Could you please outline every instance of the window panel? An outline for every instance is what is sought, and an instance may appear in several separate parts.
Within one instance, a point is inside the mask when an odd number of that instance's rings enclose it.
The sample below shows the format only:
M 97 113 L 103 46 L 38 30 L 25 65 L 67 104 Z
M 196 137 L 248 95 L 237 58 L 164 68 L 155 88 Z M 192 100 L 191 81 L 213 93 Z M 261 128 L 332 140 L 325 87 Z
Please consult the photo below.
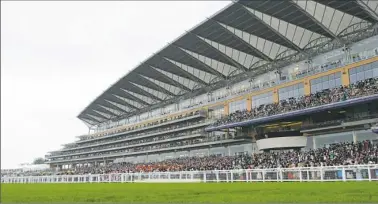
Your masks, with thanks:
M 358 73 L 357 74 L 357 81 L 361 81 L 365 79 L 365 77 L 364 72 L 360 72 Z
M 272 92 L 268 92 L 268 93 L 257 95 L 252 97 L 252 105 L 253 109 L 255 107 L 261 106 L 260 105 L 273 103 L 273 94 Z
M 279 100 L 283 100 L 294 97 L 295 98 L 297 98 L 304 95 L 304 87 L 303 83 L 299 83 L 288 87 L 281 88 L 279 91 Z
M 353 68 L 349 70 L 350 75 L 351 74 L 355 74 L 356 72 L 356 68 Z
M 378 68 L 374 68 L 373 71 L 373 77 L 378 77 Z
M 311 87 L 311 93 L 315 93 L 325 89 L 331 89 L 337 87 L 341 85 L 341 73 L 339 72 L 337 73 L 328 75 L 328 76 L 321 77 L 317 79 L 314 79 L 310 81 Z

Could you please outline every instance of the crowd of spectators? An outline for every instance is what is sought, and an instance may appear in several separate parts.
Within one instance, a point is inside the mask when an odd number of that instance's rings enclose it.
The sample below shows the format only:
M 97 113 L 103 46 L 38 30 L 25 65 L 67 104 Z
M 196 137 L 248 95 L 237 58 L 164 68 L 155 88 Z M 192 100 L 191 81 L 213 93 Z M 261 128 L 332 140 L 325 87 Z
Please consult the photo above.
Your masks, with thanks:
M 137 126 L 131 127 L 120 128 L 110 131 L 103 131 L 103 132 L 90 135 L 84 135 L 80 136 L 80 140 L 82 141 L 94 139 L 101 137 L 119 133 L 123 132 L 139 130 L 144 130 L 142 129 L 146 128 L 162 124 L 167 123 L 173 120 L 176 120 L 201 114 L 201 111 L 198 111 L 198 110 L 194 112 L 190 112 L 182 115 L 178 115 L 174 117 L 169 119 L 170 118 L 161 119 L 161 120 L 149 123 L 136 127 Z
M 204 123 L 206 120 L 196 120 L 198 121 L 193 121 L 185 123 L 181 123 L 159 128 L 149 131 L 145 131 L 133 134 L 116 136 L 102 140 L 97 140 L 78 145 L 69 149 L 64 150 L 66 151 L 60 151 L 51 153 L 52 156 L 65 155 L 98 150 L 105 149 L 120 147 L 126 147 L 126 146 L 139 144 L 156 141 L 160 140 L 173 138 L 175 137 L 186 136 L 194 134 L 201 132 L 193 128 L 192 131 L 190 131 L 176 133 L 174 132 L 168 135 L 163 133 L 168 131 L 181 129 L 184 131 L 186 127 Z M 148 137 L 150 138 L 143 137 L 152 134 L 156 134 L 154 133 L 159 133 L 159 135 L 155 137 Z M 104 144 L 100 146 L 98 144 Z
M 317 106 L 323 105 L 355 98 L 374 94 L 378 94 L 378 78 L 371 78 L 352 84 L 348 86 L 341 86 L 336 88 L 330 89 L 325 89 L 319 92 L 311 94 L 307 96 L 302 96 L 298 98 L 291 98 L 284 100 L 279 101 L 279 103 L 264 104 L 258 107 L 250 109 L 252 111 L 244 110 L 235 112 L 231 114 L 216 121 L 212 126 L 217 126 L 235 122 L 249 120 L 261 117 L 274 115 L 278 114 L 307 108 Z
M 366 51 L 362 53 L 355 53 L 350 56 L 352 60 L 349 62 L 343 61 L 340 59 L 324 63 L 324 64 L 303 68 L 299 70 L 286 73 L 281 73 L 279 77 L 269 81 L 264 81 L 261 83 L 255 83 L 249 87 L 245 87 L 243 86 L 234 90 L 226 91 L 226 92 L 215 97 L 211 97 L 202 101 L 193 102 L 183 107 L 184 109 L 188 109 L 196 107 L 212 102 L 224 99 L 232 95 L 236 95 L 245 93 L 250 91 L 254 91 L 269 87 L 275 86 L 278 84 L 297 79 L 302 78 L 306 76 L 311 75 L 340 67 L 350 63 L 352 63 L 367 59 L 378 55 L 378 49 L 373 49 L 375 50 Z M 91 135 L 85 135 L 81 136 L 81 140 L 86 140 L 108 135 L 132 130 L 127 128 L 119 129 L 120 124 L 117 125 L 117 130 L 111 130 L 97 134 Z M 162 122 L 162 121 L 152 123 L 148 124 L 144 127 L 146 127 L 158 124 Z M 164 111 L 159 115 L 165 115 L 171 113 L 171 111 Z M 110 127 L 106 129 L 114 128 L 115 127 Z M 186 117 L 185 115 L 181 117 Z
M 369 164 L 378 164 L 378 144 L 375 144 L 370 141 L 364 141 L 355 143 L 340 143 L 328 145 L 322 148 L 306 151 L 269 152 L 252 154 L 244 154 L 233 156 L 227 156 L 215 155 L 199 157 L 185 157 L 169 159 L 163 161 L 140 163 L 130 163 L 126 162 L 118 163 L 110 163 L 105 165 L 77 167 L 70 169 L 63 170 L 53 173 L 58 175 L 89 174 L 120 173 L 137 172 L 154 172 L 177 171 L 217 170 L 244 169 L 290 168 L 293 167 L 307 167 L 330 166 Z M 15 175 L 52 175 L 53 171 L 43 171 L 39 172 L 24 173 L 20 172 Z
M 112 154 L 118 154 L 129 153 L 144 152 L 152 150 L 159 150 L 169 148 L 179 147 L 186 146 L 215 141 L 222 140 L 231 139 L 228 137 L 224 137 L 216 135 L 209 135 L 209 137 L 205 137 L 200 133 L 204 130 L 198 129 L 193 131 L 182 132 L 177 134 L 160 136 L 161 137 L 153 137 L 152 139 L 136 140 L 135 145 L 127 146 L 130 144 L 124 143 L 119 143 L 111 145 L 111 147 L 104 145 L 106 146 L 97 147 L 90 151 L 86 150 L 87 154 L 75 155 L 68 155 L 63 158 L 65 159 L 73 159 L 90 157 L 95 156 L 102 156 Z M 118 147 L 120 149 L 110 149 Z M 82 149 L 78 152 L 84 152 Z M 181 138 L 187 136 L 187 138 Z M 156 143 L 151 143 L 155 141 Z M 97 151 L 102 150 L 104 151 Z M 156 141 L 161 141 L 157 142 Z

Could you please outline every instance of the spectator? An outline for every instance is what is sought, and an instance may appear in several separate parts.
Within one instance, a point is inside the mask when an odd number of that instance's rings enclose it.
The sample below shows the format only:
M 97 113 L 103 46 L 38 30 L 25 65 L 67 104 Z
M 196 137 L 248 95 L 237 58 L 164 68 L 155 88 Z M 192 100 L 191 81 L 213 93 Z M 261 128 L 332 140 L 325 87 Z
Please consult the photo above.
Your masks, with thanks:
M 307 108 L 317 106 L 323 105 L 336 102 L 343 101 L 350 99 L 374 94 L 378 94 L 378 78 L 370 78 L 363 81 L 358 82 L 349 86 L 341 86 L 336 88 L 330 89 L 326 89 L 308 96 L 304 96 L 297 98 L 290 98 L 285 100 L 281 100 L 279 103 L 265 104 L 258 107 L 254 108 L 250 111 L 244 110 L 238 111 L 216 121 L 213 125 L 214 127 L 226 124 L 231 123 L 254 119 L 256 118 L 274 115 L 278 114 Z

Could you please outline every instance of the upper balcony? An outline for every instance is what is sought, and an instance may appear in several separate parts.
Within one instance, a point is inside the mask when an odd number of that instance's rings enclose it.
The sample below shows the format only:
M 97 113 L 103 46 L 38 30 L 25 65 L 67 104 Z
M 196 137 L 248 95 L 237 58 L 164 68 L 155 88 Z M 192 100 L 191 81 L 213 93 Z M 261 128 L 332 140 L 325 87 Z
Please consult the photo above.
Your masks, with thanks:
M 196 111 L 198 112 L 188 114 L 181 116 L 179 116 L 171 120 L 169 120 L 166 118 L 159 121 L 156 121 L 153 123 L 144 124 L 143 126 L 139 128 L 135 127 L 124 128 L 115 130 L 113 132 L 109 132 L 101 134 L 91 135 L 77 136 L 81 139 L 80 140 L 75 142 L 77 144 L 81 144 L 100 140 L 104 140 L 118 136 L 123 135 L 129 135 L 149 130 L 163 127 L 183 122 L 188 121 L 204 118 L 206 117 L 206 112 L 202 111 Z
M 184 134 L 176 135 L 175 134 L 171 135 L 161 136 L 163 137 L 152 138 L 148 140 L 140 140 L 134 143 L 122 143 L 118 145 L 114 145 L 109 147 L 98 148 L 90 150 L 77 152 L 75 153 L 66 153 L 61 155 L 57 155 L 49 157 L 50 159 L 54 158 L 65 157 L 69 157 L 73 156 L 91 154 L 95 154 L 107 152 L 123 150 L 125 151 L 134 149 L 134 148 L 154 145 L 172 143 L 172 142 L 185 141 L 191 139 L 200 138 L 204 138 L 206 134 L 202 131 L 196 130 L 198 131 L 185 132 Z
M 200 121 L 192 122 L 188 124 L 180 126 L 175 126 L 167 129 L 149 132 L 148 132 L 144 134 L 137 134 L 129 136 L 123 136 L 116 138 L 115 137 L 112 141 L 106 142 L 102 142 L 100 141 L 94 144 L 88 145 L 83 145 L 75 148 L 67 149 L 55 152 L 47 157 L 47 158 L 58 157 L 58 156 L 68 154 L 64 152 L 70 152 L 79 150 L 92 149 L 97 147 L 101 147 L 114 144 L 121 144 L 126 142 L 130 143 L 133 142 L 137 142 L 141 140 L 149 139 L 153 139 L 155 137 L 167 135 L 171 135 L 175 133 L 185 133 L 190 130 L 201 128 L 201 129 L 211 124 L 211 121 L 203 120 Z
M 205 137 L 205 138 L 195 136 L 198 138 L 187 139 L 179 141 L 157 145 L 155 144 L 141 147 L 137 147 L 129 151 L 110 151 L 102 153 L 97 152 L 93 154 L 67 157 L 53 158 L 46 163 L 54 164 L 63 163 L 68 163 L 96 161 L 108 159 L 113 159 L 125 157 L 129 157 L 141 155 L 148 155 L 166 152 L 178 151 L 196 149 L 201 148 L 221 146 L 226 145 L 239 144 L 244 143 L 249 141 L 245 139 L 238 139 L 227 137 Z
M 217 121 L 211 126 L 205 129 L 207 131 L 214 131 L 218 130 L 262 123 L 293 117 L 315 113 L 321 111 L 344 107 L 361 104 L 378 100 L 378 78 L 371 78 L 363 81 L 356 82 L 348 87 L 343 87 L 343 86 L 329 90 L 330 89 L 323 90 L 303 97 L 295 98 L 290 98 L 286 100 L 282 100 L 278 103 L 266 104 L 260 106 L 249 111 L 246 110 L 233 113 Z

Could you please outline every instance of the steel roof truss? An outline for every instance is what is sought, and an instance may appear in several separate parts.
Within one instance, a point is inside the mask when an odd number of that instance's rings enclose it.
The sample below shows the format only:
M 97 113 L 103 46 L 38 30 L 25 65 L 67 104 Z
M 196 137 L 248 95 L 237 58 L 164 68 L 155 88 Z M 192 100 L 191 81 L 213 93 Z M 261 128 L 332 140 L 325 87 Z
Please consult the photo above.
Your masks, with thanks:
M 115 112 L 110 111 L 98 104 L 95 104 L 102 110 L 99 112 L 103 112 L 110 115 L 118 117 L 119 116 L 121 115 L 115 113 Z M 110 107 L 109 109 L 111 109 Z M 97 110 L 96 108 L 95 110 Z
M 91 114 L 85 114 L 91 118 L 95 121 L 99 123 L 105 122 L 103 121 L 105 120 L 101 120 L 97 117 Z
M 141 104 L 148 106 L 151 105 L 151 104 L 139 98 L 134 96 L 126 91 L 124 90 L 126 89 L 121 88 L 119 89 L 123 91 L 119 94 L 117 94 L 117 95 L 130 100 L 138 103 Z M 130 106 L 132 104 L 130 104 L 127 102 Z M 140 108 L 136 108 L 137 110 Z
M 81 117 L 79 118 L 88 126 L 95 126 L 93 125 L 97 124 L 92 121 L 88 119 Z
M 334 39 L 338 41 L 339 43 L 344 44 L 345 44 L 344 40 L 343 40 L 340 38 L 334 33 L 326 27 L 314 17 L 309 13 L 302 8 L 302 7 L 297 4 L 292 0 L 289 0 L 290 4 L 291 4 L 296 8 L 299 10 L 308 17 L 314 22 L 318 25 Z
M 105 103 L 107 104 L 105 105 L 99 103 L 95 105 L 99 105 L 97 106 L 101 107 L 102 110 L 107 110 L 107 112 L 110 112 L 117 116 L 119 116 L 129 113 L 124 111 L 124 110 L 117 107 L 112 104 L 111 103 L 111 107 L 108 106 L 109 103 Z M 115 107 L 117 108 L 114 108 Z
M 130 100 L 132 99 L 128 98 L 127 97 L 129 95 L 131 94 L 127 94 L 129 93 L 123 91 L 126 95 L 122 95 L 123 94 L 113 94 L 113 98 L 108 100 L 116 103 L 117 103 L 130 108 L 135 110 L 139 110 L 141 108 L 136 107 L 135 105 L 131 104 L 128 102 L 117 97 L 126 98 Z
M 278 36 L 284 41 L 290 45 L 292 47 L 288 47 L 290 48 L 302 53 L 303 53 L 303 49 L 302 49 L 286 37 L 284 36 L 279 32 L 273 28 L 265 22 L 256 16 L 247 9 L 246 8 L 246 7 L 238 2 L 236 4 L 245 11 L 254 19 L 258 21 L 262 24 L 266 26 L 269 30 L 271 32 L 272 32 Z
M 157 97 L 163 101 L 167 98 L 171 96 L 170 95 L 163 92 L 157 89 L 159 88 L 157 87 L 150 88 L 146 82 L 145 81 L 147 80 L 140 79 L 144 81 L 143 85 L 142 85 L 138 83 L 132 82 L 131 81 L 129 82 L 136 86 L 155 96 L 156 97 Z
M 93 121 L 93 119 L 88 117 L 85 115 L 81 115 L 80 118 L 81 120 L 85 121 L 91 125 L 96 125 L 97 122 L 95 121 Z
M 211 45 L 210 45 L 205 41 L 203 40 L 195 34 L 190 32 L 187 32 L 190 34 L 198 40 L 210 46 L 207 47 L 209 47 L 214 51 L 221 55 L 222 57 L 228 61 L 234 66 L 239 69 L 245 72 L 249 71 L 247 70 L 249 69 L 245 67 L 238 62 L 234 60 L 230 57 L 217 49 Z
M 156 91 L 161 92 L 167 95 L 172 96 L 177 96 L 177 95 L 173 93 L 161 86 L 145 78 L 146 77 L 138 73 L 140 80 L 133 82 L 140 85 L 142 85 Z
M 215 75 L 220 78 L 226 79 L 226 76 L 220 72 L 215 69 L 214 69 L 205 63 L 189 54 L 185 51 L 182 49 L 185 49 L 178 46 L 179 45 L 171 44 L 171 46 L 173 46 L 178 49 L 182 51 L 181 53 L 185 56 L 182 57 L 187 57 L 195 61 L 202 66 L 205 70 L 201 69 L 200 70 L 207 72 L 208 72 Z M 180 62 L 178 59 L 177 61 L 184 64 L 186 63 Z M 195 66 L 194 68 L 196 68 Z
M 266 55 L 259 50 L 253 46 L 246 42 L 238 36 L 233 33 L 229 30 L 223 26 L 222 27 L 221 23 L 213 19 L 209 18 L 207 19 L 209 20 L 216 24 L 225 32 L 231 35 L 235 36 L 235 38 L 239 39 L 239 40 L 243 45 L 247 47 L 255 53 L 256 53 L 257 56 L 254 56 L 264 60 L 270 62 L 274 60 L 270 58 L 270 57 Z M 222 43 L 217 42 L 217 43 L 222 44 Z M 237 50 L 240 52 L 243 52 L 239 50 Z M 216 42 L 215 40 L 214 42 Z
M 311 0 L 313 1 L 326 6 L 347 14 L 361 19 L 371 23 L 375 23 L 376 19 L 372 16 L 371 16 L 369 12 L 359 4 L 358 0 Z
M 189 92 L 192 90 L 190 89 L 184 85 L 180 83 L 173 79 L 172 79 L 164 74 L 159 72 L 160 71 L 154 71 L 159 75 L 155 77 L 158 77 L 153 79 L 158 80 L 158 78 L 162 77 L 169 81 L 173 84 L 180 88 Z M 158 68 L 157 68 L 151 65 L 148 65 L 153 69 L 160 69 Z
M 127 115 L 127 114 L 128 113 L 132 113 L 131 112 L 136 110 L 132 108 L 123 104 L 123 101 L 118 101 L 123 99 L 119 99 L 118 96 L 113 96 L 115 97 L 111 100 L 107 99 L 104 100 L 108 103 L 114 105 L 112 106 L 116 106 L 120 109 L 124 110 L 126 113 L 126 114 L 124 114 L 122 115 Z M 126 110 L 128 111 L 127 113 Z M 118 102 L 115 102 L 116 101 Z
M 373 19 L 375 20 L 375 25 L 378 21 L 378 17 L 377 13 L 373 10 L 372 10 L 370 6 L 368 6 L 365 2 L 361 0 L 357 0 L 357 2 L 361 9 L 365 10 L 368 15 Z
M 106 116 L 99 113 L 92 109 L 88 111 L 88 114 L 90 114 L 99 118 L 106 119 L 104 120 L 108 120 L 111 119 Z
M 85 115 L 81 115 L 80 118 L 81 119 L 86 122 L 93 126 L 97 124 L 95 123 L 99 123 L 98 122 L 93 120 L 93 118 L 91 118 Z
M 106 113 L 105 111 L 101 111 L 97 109 L 92 109 L 93 111 L 101 115 L 102 115 L 108 119 L 111 119 L 115 117 L 113 114 Z
M 128 83 L 129 86 L 126 87 L 130 88 L 128 87 L 132 88 L 130 87 L 137 89 L 134 91 L 130 89 L 127 89 L 128 91 L 135 92 L 135 91 L 140 94 L 153 100 L 162 101 L 163 101 L 162 99 L 152 94 L 129 82 Z
M 110 103 L 105 100 L 107 99 L 105 99 L 103 104 L 100 104 L 110 109 L 114 109 L 114 110 L 122 112 L 124 114 L 128 114 L 129 112 L 117 106 L 114 106 L 116 105 Z M 112 98 L 113 98 L 112 94 L 111 97 Z M 109 101 L 111 101 L 110 99 Z
M 166 57 L 162 57 L 162 59 L 169 63 L 173 66 L 177 68 L 177 70 L 178 70 L 189 79 L 193 81 L 203 85 L 206 86 L 209 84 L 196 76 L 186 71 L 180 67 L 173 63 L 167 58 Z M 168 70 L 162 69 L 163 70 L 167 72 L 173 73 Z

